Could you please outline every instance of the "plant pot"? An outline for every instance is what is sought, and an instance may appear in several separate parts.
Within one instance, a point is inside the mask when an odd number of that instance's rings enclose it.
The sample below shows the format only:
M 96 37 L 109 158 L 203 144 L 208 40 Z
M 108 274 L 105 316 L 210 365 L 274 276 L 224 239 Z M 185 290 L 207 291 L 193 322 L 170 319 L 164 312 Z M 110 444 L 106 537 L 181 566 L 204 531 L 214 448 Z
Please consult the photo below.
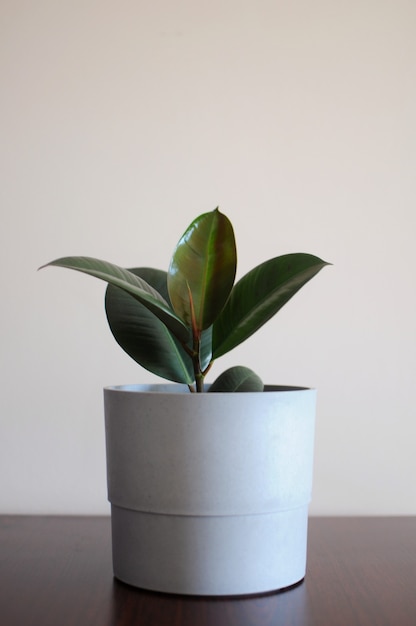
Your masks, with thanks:
M 113 569 L 115 577 L 131 585 L 161 592 L 198 595 L 241 595 L 262 593 L 289 587 L 305 578 L 308 506 L 311 493 L 316 390 L 302 388 L 267 386 L 264 393 L 219 393 L 191 394 L 184 385 L 167 384 L 112 387 L 104 389 L 106 436 L 108 494 L 112 512 Z

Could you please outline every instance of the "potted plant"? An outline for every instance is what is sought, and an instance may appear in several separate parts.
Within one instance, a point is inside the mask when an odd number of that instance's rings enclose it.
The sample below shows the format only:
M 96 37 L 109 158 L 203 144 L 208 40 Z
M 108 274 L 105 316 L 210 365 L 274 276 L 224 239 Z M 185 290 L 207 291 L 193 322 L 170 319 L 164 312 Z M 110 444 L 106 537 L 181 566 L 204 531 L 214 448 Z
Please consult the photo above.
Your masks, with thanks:
M 247 339 L 279 310 L 306 283 L 328 264 L 315 256 L 301 253 L 276 257 L 257 266 L 235 283 L 237 255 L 232 223 L 219 209 L 198 216 L 186 229 L 173 252 L 168 272 L 149 268 L 126 269 L 91 257 L 64 257 L 47 264 L 77 270 L 106 281 L 105 309 L 110 328 L 118 344 L 143 367 L 171 383 L 112 387 L 104 389 L 108 493 L 111 504 L 114 576 L 137 587 L 167 592 L 200 595 L 242 595 L 282 589 L 301 581 L 305 574 L 308 506 L 311 491 L 316 390 L 298 387 L 264 386 L 259 376 L 247 367 L 237 366 L 224 371 L 210 386 L 204 381 L 214 361 Z

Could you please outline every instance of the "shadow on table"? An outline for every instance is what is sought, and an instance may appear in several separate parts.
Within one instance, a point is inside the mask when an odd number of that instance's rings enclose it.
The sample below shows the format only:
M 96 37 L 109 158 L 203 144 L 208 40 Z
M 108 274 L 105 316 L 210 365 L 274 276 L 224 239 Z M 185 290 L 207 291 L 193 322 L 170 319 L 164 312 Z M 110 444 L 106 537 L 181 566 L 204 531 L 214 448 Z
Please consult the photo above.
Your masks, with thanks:
M 137 589 L 114 579 L 112 593 L 111 626 L 256 626 L 307 626 L 312 623 L 307 608 L 308 601 L 306 585 L 303 581 L 289 589 L 264 595 L 237 597 L 202 597 L 173 595 Z

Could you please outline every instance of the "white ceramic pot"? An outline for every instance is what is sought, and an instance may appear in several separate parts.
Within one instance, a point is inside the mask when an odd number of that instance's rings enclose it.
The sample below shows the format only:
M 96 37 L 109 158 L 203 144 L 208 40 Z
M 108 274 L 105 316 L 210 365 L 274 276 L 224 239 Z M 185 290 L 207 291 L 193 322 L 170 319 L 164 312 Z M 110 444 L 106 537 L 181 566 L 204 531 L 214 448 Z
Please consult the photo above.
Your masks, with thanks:
M 106 431 L 108 494 L 112 509 L 113 568 L 115 577 L 134 586 L 164 592 L 199 595 L 240 595 L 262 593 L 291 586 L 305 578 L 308 506 L 311 494 L 316 391 L 311 389 L 267 386 L 264 393 L 215 393 L 193 394 L 180 384 L 111 387 L 104 390 Z

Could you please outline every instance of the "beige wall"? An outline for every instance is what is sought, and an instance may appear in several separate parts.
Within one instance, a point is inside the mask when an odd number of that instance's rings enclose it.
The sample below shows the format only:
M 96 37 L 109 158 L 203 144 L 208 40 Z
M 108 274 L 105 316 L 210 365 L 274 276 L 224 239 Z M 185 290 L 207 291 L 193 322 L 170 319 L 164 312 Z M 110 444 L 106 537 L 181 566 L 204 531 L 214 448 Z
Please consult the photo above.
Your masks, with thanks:
M 319 394 L 313 514 L 416 514 L 416 412 L 414 398 L 416 371 L 415 191 L 416 99 L 416 4 L 408 0 L 293 1 L 265 0 L 177 1 L 3 0 L 0 7 L 1 119 L 1 275 L 0 512 L 107 513 L 101 388 L 105 385 L 153 380 L 117 347 L 107 328 L 102 304 L 104 285 L 89 278 L 53 268 L 36 274 L 37 266 L 65 254 L 88 254 L 126 265 L 147 265 L 166 268 L 175 241 L 193 217 L 218 205 L 234 222 L 239 251 L 239 275 L 265 259 L 283 252 L 312 252 L 334 263 L 317 277 L 262 331 L 215 365 L 216 374 L 232 363 L 250 365 L 268 382 L 317 386 Z

